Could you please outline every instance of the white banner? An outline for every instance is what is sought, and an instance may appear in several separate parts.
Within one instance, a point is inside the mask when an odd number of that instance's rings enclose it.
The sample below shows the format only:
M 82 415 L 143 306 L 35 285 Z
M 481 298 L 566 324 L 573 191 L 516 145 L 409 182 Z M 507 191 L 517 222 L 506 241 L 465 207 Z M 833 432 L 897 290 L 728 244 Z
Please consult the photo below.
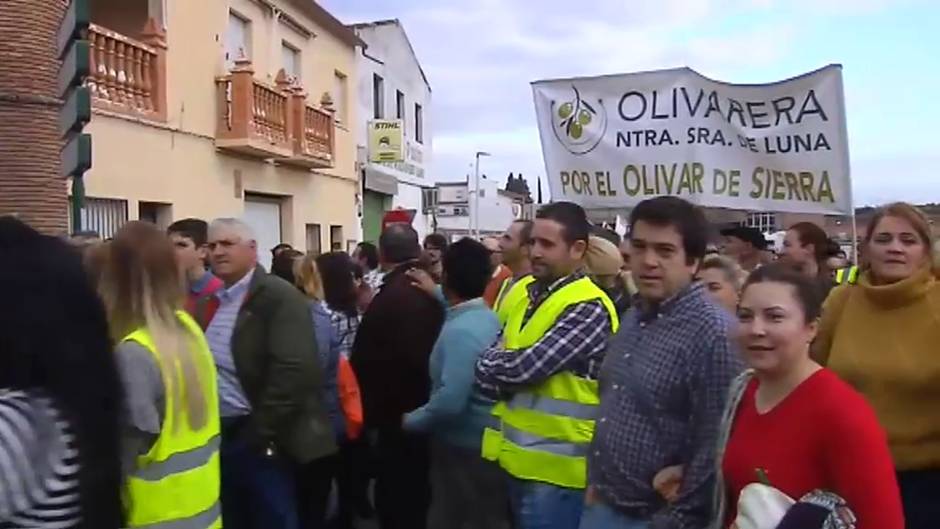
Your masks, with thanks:
M 543 153 L 553 201 L 574 201 L 589 209 L 629 207 L 656 195 L 676 195 L 703 206 L 752 210 L 852 214 L 852 203 L 841 66 L 832 65 L 799 77 L 777 83 L 760 85 L 735 85 L 711 80 L 688 68 L 619 75 L 534 82 L 533 90 Z

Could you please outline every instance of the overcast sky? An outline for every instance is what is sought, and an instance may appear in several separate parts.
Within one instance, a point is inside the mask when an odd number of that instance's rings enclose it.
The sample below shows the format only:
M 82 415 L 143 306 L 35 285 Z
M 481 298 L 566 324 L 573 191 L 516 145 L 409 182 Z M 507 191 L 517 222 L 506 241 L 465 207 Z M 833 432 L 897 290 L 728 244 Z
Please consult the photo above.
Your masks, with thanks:
M 510 171 L 525 174 L 534 193 L 534 176 L 545 174 L 529 82 L 539 79 L 616 73 L 689 66 L 710 77 L 737 83 L 769 82 L 786 78 L 832 63 L 842 63 L 856 205 L 874 204 L 896 199 L 940 202 L 940 4 L 935 0 L 482 0 L 319 0 L 322 4 L 345 23 L 394 18 L 401 20 L 430 81 L 433 93 L 434 164 L 428 174 L 438 180 L 460 180 L 472 171 L 474 152 L 482 150 L 494 154 L 482 161 L 482 172 L 503 181 Z

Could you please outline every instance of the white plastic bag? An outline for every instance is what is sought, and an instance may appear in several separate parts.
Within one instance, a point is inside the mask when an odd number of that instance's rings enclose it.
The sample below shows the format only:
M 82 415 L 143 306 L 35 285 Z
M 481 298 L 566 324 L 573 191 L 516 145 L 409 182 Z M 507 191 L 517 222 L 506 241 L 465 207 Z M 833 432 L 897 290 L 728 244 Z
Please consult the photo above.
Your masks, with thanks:
M 738 500 L 738 512 L 735 524 L 736 529 L 776 529 L 786 512 L 797 502 L 779 490 L 771 486 L 760 483 L 753 483 L 748 485 L 742 490 Z

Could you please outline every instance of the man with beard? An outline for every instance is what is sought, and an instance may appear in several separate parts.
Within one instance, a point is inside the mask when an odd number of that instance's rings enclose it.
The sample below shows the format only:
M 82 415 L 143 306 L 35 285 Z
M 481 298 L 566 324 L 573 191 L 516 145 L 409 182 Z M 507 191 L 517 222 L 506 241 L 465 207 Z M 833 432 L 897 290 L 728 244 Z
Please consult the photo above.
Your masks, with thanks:
M 482 452 L 485 459 L 497 462 L 510 478 L 510 496 L 515 526 L 519 529 L 577 529 L 582 511 L 586 481 L 586 447 L 592 437 L 598 400 L 598 375 L 607 339 L 619 324 L 616 310 L 606 294 L 586 276 L 583 268 L 590 228 L 584 210 L 574 203 L 560 202 L 545 206 L 538 213 L 531 233 L 531 258 L 534 281 L 525 291 L 526 295 L 510 312 L 501 339 L 481 355 L 476 366 L 477 385 L 482 392 L 500 400 L 493 410 L 496 424 L 484 432 Z

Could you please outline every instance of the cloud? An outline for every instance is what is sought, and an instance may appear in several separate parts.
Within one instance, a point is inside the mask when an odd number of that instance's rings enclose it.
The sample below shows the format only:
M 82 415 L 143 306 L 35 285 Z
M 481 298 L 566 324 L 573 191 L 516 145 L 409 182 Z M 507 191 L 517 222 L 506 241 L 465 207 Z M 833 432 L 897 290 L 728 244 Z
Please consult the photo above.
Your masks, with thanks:
M 894 201 L 911 201 L 916 203 L 937 202 L 936 192 L 938 180 L 936 168 L 940 166 L 940 154 L 911 154 L 876 157 L 867 156 L 854 159 L 852 164 L 854 199 L 856 205 L 876 205 Z M 933 194 L 925 193 L 924 190 L 933 190 Z
M 559 0 L 546 0 L 537 4 L 522 1 L 484 0 L 465 2 L 446 0 L 429 5 L 403 4 L 397 16 L 403 22 L 434 89 L 435 157 L 434 175 L 440 179 L 461 178 L 475 150 L 490 150 L 495 154 L 488 164 L 507 174 L 511 171 L 532 174 L 543 171 L 529 83 L 538 79 L 643 70 L 692 64 L 711 74 L 780 56 L 773 46 L 785 46 L 787 39 L 761 40 L 755 32 L 729 38 L 718 35 L 692 39 L 685 35 L 731 3 L 712 0 L 665 0 L 657 3 L 604 0 L 582 3 Z M 359 2 L 354 10 L 348 1 L 327 2 L 327 7 L 337 9 L 340 16 L 368 18 L 370 11 L 379 14 L 378 2 Z
M 799 68 L 821 66 L 821 53 L 806 47 L 807 18 L 834 15 L 870 15 L 895 4 L 888 0 L 672 0 L 646 1 L 490 0 L 323 0 L 323 5 L 346 22 L 398 17 L 404 25 L 433 88 L 434 164 L 430 174 L 437 180 L 463 179 L 467 174 L 477 150 L 494 153 L 482 163 L 487 173 L 503 179 L 510 172 L 532 176 L 544 173 L 530 85 L 533 80 L 689 66 L 710 77 L 736 82 L 766 82 L 802 73 Z M 859 187 L 880 189 L 878 180 L 867 170 L 857 171 Z M 840 23 L 842 18 L 834 17 L 830 23 Z M 803 55 L 812 59 L 792 60 Z

